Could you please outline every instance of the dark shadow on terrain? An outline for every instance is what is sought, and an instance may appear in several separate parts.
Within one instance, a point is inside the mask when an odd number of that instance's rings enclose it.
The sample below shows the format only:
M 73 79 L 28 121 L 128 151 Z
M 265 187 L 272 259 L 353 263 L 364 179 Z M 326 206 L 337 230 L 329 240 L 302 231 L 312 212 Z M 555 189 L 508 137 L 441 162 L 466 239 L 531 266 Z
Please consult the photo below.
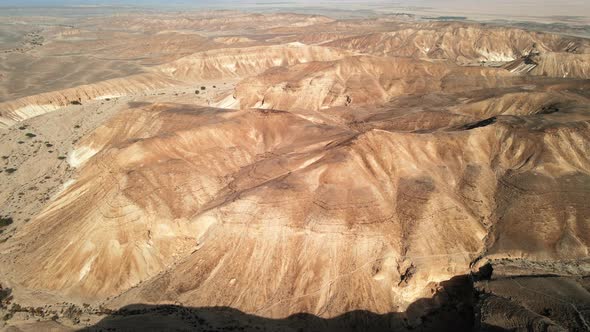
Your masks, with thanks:
M 127 306 L 111 314 L 93 326 L 83 329 L 82 331 L 245 331 L 318 331 L 325 332 L 378 331 L 472 331 L 474 327 L 474 304 L 475 296 L 471 279 L 467 276 L 459 276 L 440 284 L 441 290 L 435 293 L 432 298 L 418 300 L 410 305 L 405 312 L 382 314 L 365 311 L 352 311 L 333 318 L 323 318 L 305 313 L 296 314 L 282 319 L 273 319 L 245 313 L 229 307 L 205 307 L 195 308 L 170 305 L 150 305 L 138 304 Z
M 493 267 L 489 262 L 481 266 L 477 272 L 472 274 L 472 279 L 475 281 L 486 280 L 490 280 L 493 274 Z
M 146 102 L 134 101 L 130 101 L 132 102 L 128 102 L 128 106 L 131 108 L 139 108 L 148 106 L 152 105 L 152 103 Z
M 465 125 L 462 129 L 467 130 L 483 127 L 490 125 L 496 122 L 497 120 L 497 118 L 496 117 L 492 117 L 475 123 Z
M 542 108 L 537 114 L 541 115 L 548 114 L 552 114 L 560 111 L 560 109 L 557 105 L 553 104 L 551 105 L 549 105 Z

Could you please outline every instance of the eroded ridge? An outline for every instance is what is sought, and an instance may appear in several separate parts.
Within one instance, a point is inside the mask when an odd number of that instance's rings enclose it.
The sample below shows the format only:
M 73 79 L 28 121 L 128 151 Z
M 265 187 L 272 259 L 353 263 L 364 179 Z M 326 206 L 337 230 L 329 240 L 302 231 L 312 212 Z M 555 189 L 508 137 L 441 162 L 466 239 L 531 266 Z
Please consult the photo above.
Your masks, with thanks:
M 113 71 L 111 75 L 98 75 L 93 68 L 80 68 L 90 76 L 83 84 L 55 79 L 55 89 L 47 89 L 43 75 L 29 77 L 30 94 L 0 82 L 0 231 L 0 304 L 7 326 L 23 329 L 125 329 L 142 322 L 153 329 L 289 329 L 361 331 L 373 328 L 403 330 L 519 329 L 585 330 L 588 326 L 588 264 L 590 180 L 589 41 L 583 38 L 487 24 L 433 21 L 409 16 L 380 15 L 378 19 L 344 19 L 302 14 L 279 14 L 280 22 L 265 14 L 214 11 L 173 15 L 151 13 L 61 19 L 71 25 L 53 25 L 21 35 L 24 48 L 1 53 L 5 60 L 41 65 L 26 57 L 43 56 L 56 67 L 42 66 L 54 78 L 61 62 L 75 55 L 84 64 L 84 47 L 92 47 L 93 61 Z M 0 77 L 14 77 L 13 69 L 1 67 Z M 20 28 L 38 24 L 38 18 L 26 18 Z M 130 44 L 104 39 L 115 35 Z

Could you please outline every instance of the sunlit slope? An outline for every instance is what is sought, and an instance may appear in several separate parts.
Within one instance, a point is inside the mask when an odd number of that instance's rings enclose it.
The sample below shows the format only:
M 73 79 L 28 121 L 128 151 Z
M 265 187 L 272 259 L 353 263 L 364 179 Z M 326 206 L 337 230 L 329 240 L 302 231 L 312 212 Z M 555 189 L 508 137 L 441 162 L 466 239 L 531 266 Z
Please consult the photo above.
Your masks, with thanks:
M 518 78 L 509 72 L 486 68 L 465 68 L 433 63 L 406 58 L 379 57 L 373 56 L 355 56 L 333 61 L 313 62 L 285 67 L 272 68 L 260 75 L 243 80 L 236 87 L 234 95 L 223 100 L 221 104 L 227 104 L 235 108 L 244 108 L 253 107 L 273 109 L 298 109 L 317 110 L 338 106 L 381 104 L 396 96 L 444 91 L 448 92 L 481 89 L 493 86 L 497 87 L 508 86 L 519 82 Z
M 587 120 L 529 128 L 528 124 L 510 117 L 447 132 L 421 134 L 371 130 L 361 133 L 314 123 L 288 112 L 250 110 L 226 111 L 175 105 L 147 105 L 125 111 L 81 142 L 71 160 L 81 169 L 76 181 L 10 241 L 3 257 L 4 275 L 27 287 L 59 292 L 92 301 L 118 296 L 111 305 L 140 302 L 165 303 L 177 301 L 190 306 L 223 305 L 273 317 L 304 311 L 329 316 L 355 309 L 387 312 L 429 295 L 435 283 L 469 271 L 469 264 L 486 255 L 520 257 L 531 259 L 585 258 L 589 239 L 584 227 L 590 162 L 585 153 L 589 146 Z M 534 175 L 538 181 L 522 181 Z M 530 227 L 540 231 L 521 233 Z
M 272 67 L 290 65 L 314 61 L 330 61 L 342 58 L 350 53 L 328 47 L 314 46 L 308 46 L 301 44 L 287 44 L 267 47 L 235 48 L 210 51 L 194 54 L 161 66 L 154 67 L 152 72 L 128 77 L 115 79 L 58 91 L 40 94 L 11 101 L 0 103 L 0 124 L 9 125 L 24 119 L 58 109 L 72 103 L 85 102 L 89 100 L 110 98 L 131 95 L 140 95 L 164 88 L 193 86 L 198 87 L 202 81 L 239 79 L 258 74 Z

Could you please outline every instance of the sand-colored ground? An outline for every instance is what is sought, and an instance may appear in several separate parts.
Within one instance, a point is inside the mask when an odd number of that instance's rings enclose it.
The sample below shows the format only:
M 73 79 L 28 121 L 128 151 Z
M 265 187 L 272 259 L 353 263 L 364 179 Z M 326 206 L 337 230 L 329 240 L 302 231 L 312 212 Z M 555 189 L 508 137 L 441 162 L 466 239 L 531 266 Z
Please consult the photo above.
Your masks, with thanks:
M 470 23 L 414 22 L 406 18 L 338 20 L 318 15 L 282 14 L 278 16 L 227 12 L 205 12 L 191 16 L 129 14 L 69 21 L 73 27 L 51 27 L 38 33 L 44 41 L 29 48 L 0 55 L 29 65 L 39 75 L 18 81 L 19 66 L 2 69 L 3 101 L 0 105 L 0 208 L 5 221 L 0 236 L 0 274 L 2 310 L 8 329 L 128 329 L 136 323 L 148 328 L 279 330 L 460 330 L 478 323 L 481 327 L 583 329 L 589 319 L 587 290 L 590 201 L 590 92 L 587 39 Z M 91 55 L 99 62 L 76 62 L 87 78 L 60 81 L 61 60 L 52 60 L 60 50 L 64 59 Z M 55 85 L 46 84 L 43 75 L 57 78 Z M 121 69 L 103 70 L 115 63 L 122 63 Z M 523 289 L 519 277 L 531 284 Z

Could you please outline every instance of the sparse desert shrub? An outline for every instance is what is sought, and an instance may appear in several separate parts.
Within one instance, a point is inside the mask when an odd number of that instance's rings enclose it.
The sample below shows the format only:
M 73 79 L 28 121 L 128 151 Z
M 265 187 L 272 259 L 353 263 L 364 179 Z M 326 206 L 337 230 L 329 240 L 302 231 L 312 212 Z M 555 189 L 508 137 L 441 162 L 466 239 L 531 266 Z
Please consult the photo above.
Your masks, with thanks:
M 72 304 L 71 305 L 67 307 L 63 314 L 64 317 L 69 319 L 73 321 L 71 322 L 78 323 L 79 319 L 82 313 L 81 309 Z
M 4 227 L 8 226 L 13 223 L 13 221 L 12 217 L 0 217 L 0 227 Z
M 24 144 L 26 142 L 22 141 L 19 141 L 16 143 L 20 144 Z
M 21 307 L 22 306 L 16 303 L 13 303 L 11 308 L 10 311 L 14 313 L 14 312 L 18 312 L 23 311 L 23 308 Z
M 67 158 L 64 156 L 59 156 L 58 158 L 59 160 L 63 160 Z
M 11 295 L 12 291 L 10 288 L 4 288 L 0 283 L 0 303 L 11 299 Z
M 74 101 L 70 101 L 70 104 L 73 105 L 82 105 L 81 101 L 75 100 Z
M 199 90 L 195 90 L 195 94 L 198 94 L 196 95 L 200 94 L 200 91 Z
M 74 128 L 79 129 L 80 127 L 80 125 L 75 125 Z
M 30 138 L 33 138 L 37 136 L 38 135 L 36 135 L 33 133 L 27 133 L 24 135 Z
M 25 125 L 21 126 L 17 129 L 24 130 L 28 127 Z
M 201 86 L 201 90 L 206 90 L 206 87 L 205 86 Z
M 17 169 L 15 168 L 7 168 L 9 169 L 5 169 L 5 172 L 9 174 L 11 174 L 17 171 Z
M 44 144 L 47 146 L 45 147 L 53 147 L 53 144 L 49 143 Z

